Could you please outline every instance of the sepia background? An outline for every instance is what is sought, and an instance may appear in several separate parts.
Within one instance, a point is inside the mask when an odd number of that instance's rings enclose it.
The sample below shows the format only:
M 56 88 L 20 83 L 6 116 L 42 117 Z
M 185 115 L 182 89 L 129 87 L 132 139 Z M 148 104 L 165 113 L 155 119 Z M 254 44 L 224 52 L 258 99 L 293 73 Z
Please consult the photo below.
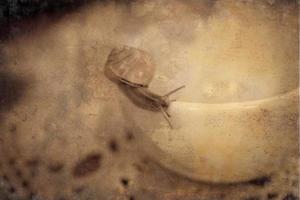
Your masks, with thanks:
M 298 1 L 294 0 L 158 0 L 72 1 L 15 0 L 1 2 L 0 53 L 0 183 L 1 199 L 80 200 L 127 200 L 265 200 L 269 199 L 288 200 L 299 199 L 298 180 L 299 161 L 298 136 L 298 46 Z M 259 122 L 260 127 L 269 127 L 275 119 L 279 137 L 283 145 L 276 149 L 271 157 L 281 156 L 276 170 L 269 174 L 241 181 L 228 182 L 216 181 L 215 175 L 206 169 L 208 175 L 204 181 L 185 176 L 161 161 L 156 145 L 169 146 L 179 154 L 184 148 L 179 141 L 174 148 L 172 141 L 177 140 L 164 133 L 154 134 L 164 120 L 160 113 L 144 110 L 134 105 L 119 88 L 117 84 L 105 76 L 104 67 L 108 55 L 113 48 L 122 45 L 132 46 L 148 51 L 155 61 L 157 71 L 149 87 L 158 94 L 162 94 L 181 85 L 186 85 L 185 89 L 175 95 L 177 101 L 214 105 L 260 101 L 284 96 L 292 91 L 294 95 L 279 107 L 273 106 L 271 111 L 281 118 L 267 117 L 265 112 L 258 112 L 252 120 L 267 119 Z M 230 150 L 230 144 L 228 149 L 215 155 L 223 158 L 225 162 L 233 162 L 226 152 Z M 248 155 L 239 153 L 239 146 L 233 151 L 239 159 Z M 184 162 L 193 156 L 189 151 L 185 151 Z M 209 124 L 218 124 L 218 118 L 211 118 Z M 220 164 L 220 171 L 225 175 L 227 169 Z M 238 158 L 234 163 L 235 170 L 240 167 Z M 222 138 L 214 138 L 219 141 L 226 145 Z M 245 139 L 241 144 L 248 144 Z M 206 142 L 207 148 L 212 145 Z M 257 150 L 250 151 L 255 155 Z

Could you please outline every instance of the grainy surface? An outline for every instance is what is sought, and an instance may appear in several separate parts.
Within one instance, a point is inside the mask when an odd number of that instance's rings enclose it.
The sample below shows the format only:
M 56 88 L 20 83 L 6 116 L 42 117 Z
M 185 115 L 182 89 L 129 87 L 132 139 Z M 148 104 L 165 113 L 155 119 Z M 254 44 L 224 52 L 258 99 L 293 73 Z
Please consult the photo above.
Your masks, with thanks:
M 158 67 L 151 88 L 158 92 L 163 93 L 179 85 L 188 84 L 190 89 L 183 91 L 178 100 L 208 103 L 238 102 L 262 99 L 284 93 L 298 87 L 298 2 L 281 0 L 255 1 L 199 1 L 189 0 L 185 1 L 169 0 L 142 1 L 80 1 L 74 4 L 55 1 L 59 6 L 47 5 L 35 0 L 37 7 L 32 7 L 26 12 L 19 1 L 9 1 L 1 7 L 5 10 L 2 19 L 1 35 L 0 98 L 0 176 L 0 199 L 81 200 L 108 200 L 112 199 L 143 200 L 263 200 L 267 199 L 288 200 L 299 199 L 298 182 L 299 159 L 297 131 L 285 133 L 294 139 L 293 148 L 281 170 L 269 177 L 265 177 L 247 182 L 231 184 L 215 184 L 196 182 L 169 171 L 157 164 L 143 149 L 149 144 L 143 138 L 143 132 L 131 117 L 138 112 L 146 120 L 145 127 L 152 127 L 164 119 L 159 113 L 151 112 L 136 107 L 124 94 L 117 85 L 106 78 L 103 72 L 104 64 L 111 49 L 117 45 L 126 44 L 146 50 L 153 56 Z M 287 122 L 297 127 L 298 112 L 293 116 L 287 116 Z M 65 7 L 60 5 L 79 5 Z

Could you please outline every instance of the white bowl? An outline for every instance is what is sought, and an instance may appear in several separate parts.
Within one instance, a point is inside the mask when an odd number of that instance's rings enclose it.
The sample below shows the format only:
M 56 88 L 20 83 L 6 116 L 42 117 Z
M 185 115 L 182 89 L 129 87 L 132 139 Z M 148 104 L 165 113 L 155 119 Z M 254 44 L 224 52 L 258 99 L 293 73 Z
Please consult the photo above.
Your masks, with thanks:
M 184 102 L 182 101 L 172 103 L 168 110 L 175 128 L 171 129 L 163 122 L 164 125 L 145 133 L 147 141 L 153 144 L 148 146 L 147 150 L 159 163 L 171 170 L 179 173 L 193 179 L 208 182 L 227 183 L 245 181 L 263 176 L 270 175 L 278 170 L 284 162 L 285 158 L 297 147 L 296 143 L 297 139 L 298 99 L 298 89 L 286 93 L 275 97 L 239 103 L 208 104 Z M 137 118 L 135 120 L 142 125 L 145 119 Z

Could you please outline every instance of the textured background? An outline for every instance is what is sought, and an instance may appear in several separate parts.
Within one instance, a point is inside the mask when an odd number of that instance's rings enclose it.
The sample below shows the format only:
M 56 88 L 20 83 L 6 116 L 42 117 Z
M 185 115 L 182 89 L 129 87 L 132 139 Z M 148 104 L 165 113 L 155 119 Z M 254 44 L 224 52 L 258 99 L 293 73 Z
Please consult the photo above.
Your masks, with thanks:
M 158 199 L 210 200 L 235 199 L 249 200 L 278 199 L 283 200 L 298 199 L 298 153 L 297 124 L 298 112 L 292 116 L 288 116 L 296 131 L 287 133 L 287 137 L 294 138 L 293 150 L 281 171 L 270 177 L 265 177 L 245 183 L 229 184 L 211 184 L 192 181 L 168 171 L 153 161 L 143 149 L 147 142 L 143 141 L 142 133 L 131 118 L 132 113 L 143 112 L 150 125 L 163 119 L 159 113 L 147 112 L 136 108 L 124 95 L 117 86 L 106 78 L 103 73 L 103 67 L 108 54 L 113 47 L 120 44 L 126 44 L 139 47 L 151 53 L 159 66 L 151 88 L 161 94 L 181 84 L 188 84 L 191 89 L 183 91 L 178 98 L 187 101 L 210 103 L 237 102 L 255 100 L 277 95 L 298 88 L 298 2 L 290 0 L 244 1 L 198 1 L 194 0 L 180 1 L 46 1 L 15 1 L 1 1 L 0 116 L 0 138 L 1 148 L 0 164 L 2 199 L 39 199 L 43 200 L 84 199 L 100 200 L 113 199 L 147 200 Z M 197 73 L 191 73 L 190 69 L 195 69 Z

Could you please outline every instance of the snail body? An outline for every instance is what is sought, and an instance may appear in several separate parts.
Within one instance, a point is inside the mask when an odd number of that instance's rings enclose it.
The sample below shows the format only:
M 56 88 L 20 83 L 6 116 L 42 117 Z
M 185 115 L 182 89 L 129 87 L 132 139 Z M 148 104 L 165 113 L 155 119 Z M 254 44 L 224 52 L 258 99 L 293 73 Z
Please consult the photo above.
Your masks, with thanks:
M 124 46 L 120 48 L 114 48 L 110 53 L 108 57 L 107 61 L 105 65 L 105 69 L 111 74 L 113 79 L 118 81 L 124 85 L 129 91 L 132 97 L 136 98 L 140 101 L 142 101 L 147 104 L 151 107 L 162 112 L 171 127 L 172 127 L 171 123 L 169 119 L 170 115 L 166 111 L 170 104 L 169 96 L 175 92 L 183 88 L 185 86 L 182 86 L 170 92 L 165 95 L 159 95 L 149 90 L 149 85 L 154 77 L 155 70 L 155 66 L 153 60 L 150 55 L 146 52 L 142 50 L 132 47 Z
M 130 91 L 133 91 L 133 95 L 134 93 L 137 98 L 143 99 L 151 105 L 155 107 L 162 106 L 164 108 L 168 108 L 170 104 L 170 101 L 166 98 L 160 95 L 158 95 L 149 90 L 148 88 L 144 87 L 136 87 L 138 88 L 134 88 Z

